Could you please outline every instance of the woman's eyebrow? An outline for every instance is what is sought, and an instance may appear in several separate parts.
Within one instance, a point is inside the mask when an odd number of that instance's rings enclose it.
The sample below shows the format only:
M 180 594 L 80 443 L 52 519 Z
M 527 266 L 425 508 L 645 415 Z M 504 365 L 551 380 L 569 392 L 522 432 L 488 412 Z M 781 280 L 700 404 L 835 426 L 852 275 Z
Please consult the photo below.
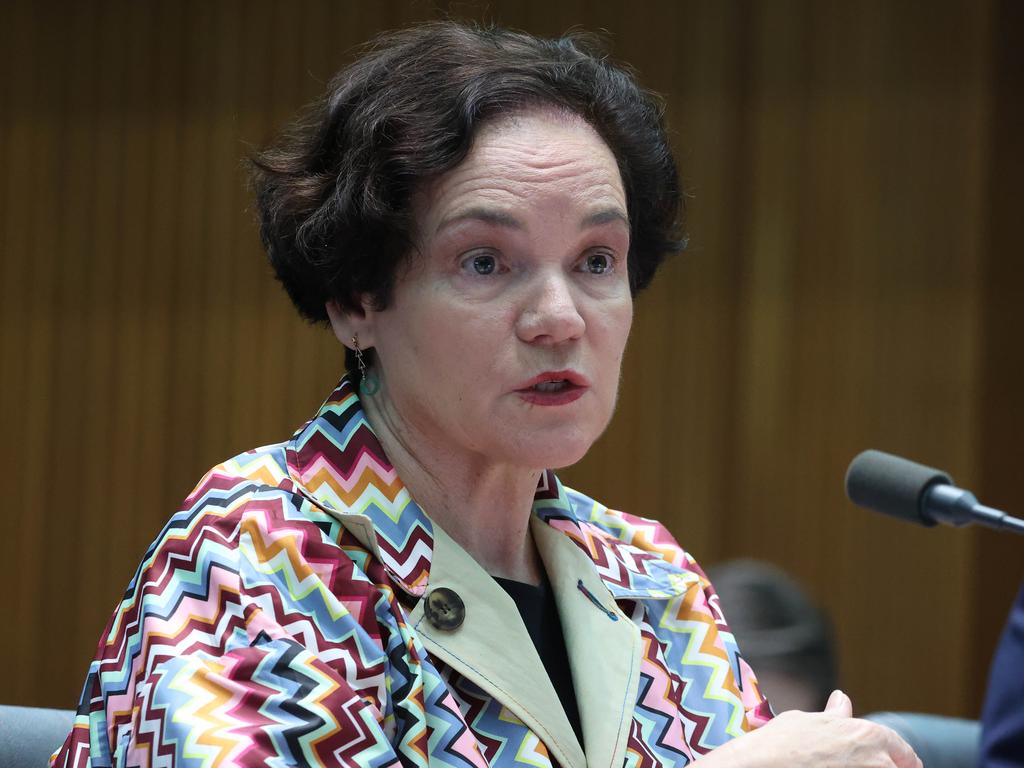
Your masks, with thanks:
M 629 227 L 630 223 L 627 214 L 615 206 L 597 211 L 586 216 L 581 222 L 580 228 L 583 229 L 601 225 L 618 221 Z
M 483 223 L 519 230 L 524 229 L 524 225 L 512 215 L 499 210 L 481 207 L 473 207 L 456 213 L 443 219 L 436 228 L 435 235 L 449 227 L 467 220 L 479 221 Z
M 526 229 L 524 224 L 512 215 L 501 210 L 483 207 L 473 207 L 458 212 L 443 219 L 435 230 L 435 236 L 447 228 L 466 221 L 478 221 L 482 223 L 518 230 Z M 630 224 L 627 214 L 617 207 L 610 207 L 596 211 L 585 216 L 580 223 L 580 230 L 615 222 L 621 222 L 628 228 Z

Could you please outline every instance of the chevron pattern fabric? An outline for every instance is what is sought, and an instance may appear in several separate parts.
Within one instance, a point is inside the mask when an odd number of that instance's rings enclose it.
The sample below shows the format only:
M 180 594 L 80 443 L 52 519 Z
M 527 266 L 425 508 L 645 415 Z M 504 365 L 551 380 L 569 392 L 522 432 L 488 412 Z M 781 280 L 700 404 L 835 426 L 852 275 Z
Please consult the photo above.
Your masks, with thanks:
M 428 655 L 407 617 L 429 584 L 433 539 L 432 524 L 403 486 L 366 421 L 353 385 L 345 378 L 316 415 L 289 442 L 250 451 L 215 467 L 205 476 L 150 546 L 102 635 L 82 693 L 73 730 L 50 764 L 63 767 L 192 766 L 552 766 L 546 746 L 518 717 L 470 680 Z M 641 630 L 641 677 L 625 759 L 628 766 L 684 765 L 705 752 L 765 722 L 771 714 L 723 619 L 714 592 L 702 571 L 658 523 L 612 511 L 561 484 L 550 471 L 541 478 L 533 512 L 574 541 L 589 557 L 612 595 Z M 372 527 L 372 542 L 340 522 L 337 514 L 358 515 Z

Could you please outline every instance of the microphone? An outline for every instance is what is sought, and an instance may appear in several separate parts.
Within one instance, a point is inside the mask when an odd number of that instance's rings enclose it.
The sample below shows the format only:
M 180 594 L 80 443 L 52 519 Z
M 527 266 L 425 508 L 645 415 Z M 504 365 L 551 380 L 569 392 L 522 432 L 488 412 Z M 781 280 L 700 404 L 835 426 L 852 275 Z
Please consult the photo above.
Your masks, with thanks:
M 854 458 L 847 471 L 845 485 L 848 498 L 856 505 L 925 526 L 933 526 L 939 523 L 956 526 L 976 523 L 992 528 L 1024 534 L 1024 520 L 1014 518 L 999 510 L 981 505 L 971 492 L 955 487 L 949 474 L 894 455 L 875 450 L 866 450 Z

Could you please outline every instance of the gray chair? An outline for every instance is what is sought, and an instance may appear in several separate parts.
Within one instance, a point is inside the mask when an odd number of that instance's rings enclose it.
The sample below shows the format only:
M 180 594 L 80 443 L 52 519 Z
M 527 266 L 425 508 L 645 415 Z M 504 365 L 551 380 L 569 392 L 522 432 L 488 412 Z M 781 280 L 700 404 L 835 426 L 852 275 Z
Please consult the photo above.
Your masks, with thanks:
M 981 729 L 979 721 L 934 715 L 908 712 L 878 712 L 868 715 L 867 719 L 888 727 L 897 732 L 917 753 L 925 768 L 976 768 L 979 758 L 980 735 Z
M 61 710 L 5 705 L 0 705 L 0 765 L 4 768 L 39 768 L 47 765 L 51 755 L 64 741 L 71 729 L 75 714 L 72 710 Z

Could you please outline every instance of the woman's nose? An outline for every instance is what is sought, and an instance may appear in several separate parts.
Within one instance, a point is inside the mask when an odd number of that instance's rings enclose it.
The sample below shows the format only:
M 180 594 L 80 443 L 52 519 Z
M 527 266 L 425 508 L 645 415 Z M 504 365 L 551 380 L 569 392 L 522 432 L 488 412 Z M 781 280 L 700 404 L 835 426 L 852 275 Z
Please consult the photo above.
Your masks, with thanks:
M 530 292 L 517 323 L 517 333 L 522 340 L 529 343 L 556 344 L 581 337 L 585 329 L 585 322 L 579 310 L 570 277 L 565 275 L 549 275 L 538 279 L 537 283 L 530 287 Z

